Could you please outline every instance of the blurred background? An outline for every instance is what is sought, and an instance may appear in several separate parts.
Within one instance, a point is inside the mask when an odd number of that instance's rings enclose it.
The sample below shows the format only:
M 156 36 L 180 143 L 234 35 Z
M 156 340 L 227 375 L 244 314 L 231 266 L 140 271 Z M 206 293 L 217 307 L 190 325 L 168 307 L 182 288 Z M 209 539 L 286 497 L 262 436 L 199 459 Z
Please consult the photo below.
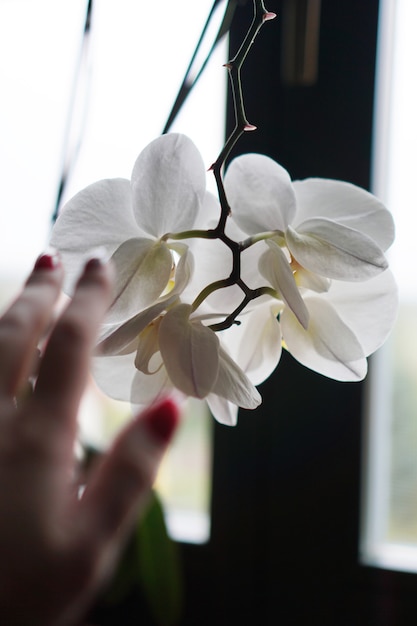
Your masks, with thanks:
M 214 423 L 202 404 L 193 403 L 157 481 L 169 530 L 180 549 L 185 591 L 181 625 L 236 625 L 244 620 L 263 625 L 411 626 L 417 622 L 417 401 L 415 236 L 415 147 L 417 143 L 417 82 L 415 77 L 417 4 L 414 0 L 269 0 L 266 8 L 279 16 L 260 32 L 242 72 L 247 117 L 259 130 L 243 135 L 233 154 L 255 150 L 269 155 L 286 167 L 294 179 L 315 176 L 344 179 L 374 191 L 394 213 L 398 238 L 388 256 L 399 285 L 401 304 L 397 324 L 387 345 L 371 359 L 369 376 L 363 384 L 340 384 L 303 369 L 286 354 L 272 377 L 260 387 L 265 402 L 255 413 L 242 411 L 235 430 Z M 47 243 L 53 216 L 65 200 L 90 182 L 105 177 L 127 176 L 139 151 L 162 131 L 210 10 L 215 9 L 197 65 L 207 54 L 226 11 L 234 9 L 229 36 L 223 37 L 171 129 L 189 134 L 210 166 L 235 122 L 223 63 L 235 53 L 252 19 L 252 1 L 177 0 L 152 3 L 129 0 L 0 0 L 0 305 L 6 305 Z M 98 448 L 105 447 L 113 432 L 129 417 L 129 407 L 104 400 L 92 387 L 79 418 L 82 437 Z M 137 623 L 129 606 L 122 624 Z M 119 623 L 109 614 L 99 623 Z

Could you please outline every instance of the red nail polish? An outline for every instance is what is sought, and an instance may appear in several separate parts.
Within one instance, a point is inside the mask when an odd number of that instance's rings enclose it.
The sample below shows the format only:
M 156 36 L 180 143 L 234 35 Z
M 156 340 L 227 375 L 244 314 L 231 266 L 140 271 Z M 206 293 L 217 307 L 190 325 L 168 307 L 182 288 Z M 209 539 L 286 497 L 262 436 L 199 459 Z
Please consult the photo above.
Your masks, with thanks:
M 154 406 L 149 408 L 149 410 L 143 418 L 144 423 L 154 438 L 159 440 L 162 443 L 167 443 L 170 441 L 179 421 L 179 411 L 178 407 L 174 401 L 169 398 Z
M 51 254 L 45 253 L 40 255 L 36 261 L 34 267 L 35 270 L 50 270 L 54 269 L 58 266 L 60 261 L 59 256 L 55 253 Z

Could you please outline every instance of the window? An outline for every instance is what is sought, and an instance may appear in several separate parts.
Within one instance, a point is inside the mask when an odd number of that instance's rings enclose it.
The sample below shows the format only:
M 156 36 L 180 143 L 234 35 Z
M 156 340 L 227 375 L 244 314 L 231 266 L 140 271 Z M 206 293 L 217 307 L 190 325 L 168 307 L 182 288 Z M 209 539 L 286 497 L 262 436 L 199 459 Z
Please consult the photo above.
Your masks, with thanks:
M 390 254 L 390 262 L 399 285 L 400 307 L 398 320 L 389 342 L 374 359 L 370 388 L 368 441 L 369 467 L 366 492 L 364 530 L 362 552 L 365 563 L 392 569 L 417 572 L 417 400 L 416 391 L 417 373 L 416 346 L 417 282 L 415 272 L 415 243 L 416 207 L 414 182 L 416 162 L 415 147 L 417 140 L 417 83 L 414 70 L 414 61 L 417 55 L 417 46 L 414 29 L 417 18 L 417 4 L 411 0 L 384 0 L 381 10 L 379 56 L 379 74 L 375 132 L 375 168 L 374 183 L 375 191 L 392 211 L 396 222 L 396 241 Z
M 18 289 L 37 256 L 46 246 L 61 179 L 65 175 L 62 203 L 86 185 L 105 177 L 129 177 L 135 158 L 143 147 L 162 132 L 192 54 L 213 3 L 209 0 L 173 2 L 162 0 L 157 4 L 126 0 L 107 2 L 80 0 L 4 0 L 0 5 L 0 78 L 2 88 L 0 123 L 0 167 L 2 174 L 0 189 L 0 309 Z M 160 474 L 158 484 L 166 506 L 168 524 L 173 536 L 182 540 L 206 541 L 209 535 L 211 420 L 208 413 L 194 407 L 195 420 L 184 418 L 182 430 Z M 224 116 L 227 73 L 222 66 L 226 60 L 226 38 L 217 48 L 191 96 L 182 109 L 172 129 L 189 135 L 200 149 L 208 169 L 222 148 L 224 139 Z M 85 400 L 81 420 L 81 433 L 95 446 L 105 445 L 111 432 L 120 427 L 130 413 L 128 405 L 106 401 L 92 388 Z M 206 37 L 212 44 L 226 5 L 222 2 Z M 91 21 L 85 29 L 87 8 L 91 8 Z M 214 178 L 208 177 L 209 184 L 215 189 Z M 182 41 L 178 46 L 178 30 Z

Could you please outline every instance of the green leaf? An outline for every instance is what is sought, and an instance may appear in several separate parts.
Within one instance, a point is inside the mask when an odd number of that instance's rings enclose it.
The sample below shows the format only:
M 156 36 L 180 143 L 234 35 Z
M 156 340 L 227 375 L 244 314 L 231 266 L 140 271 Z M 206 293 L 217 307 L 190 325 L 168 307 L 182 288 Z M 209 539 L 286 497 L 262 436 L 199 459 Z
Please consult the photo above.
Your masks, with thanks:
M 138 581 L 148 602 L 150 610 L 158 626 L 173 626 L 179 623 L 182 611 L 183 599 L 183 581 L 178 546 L 168 535 L 165 524 L 163 509 L 155 493 L 153 492 L 147 513 L 137 528 L 135 545 L 137 549 L 137 567 Z
M 142 625 L 146 614 L 145 624 L 151 623 L 156 626 L 177 626 L 180 622 L 183 604 L 183 576 L 180 562 L 178 545 L 168 536 L 162 507 L 154 491 L 150 498 L 148 509 L 132 533 L 121 557 L 117 570 L 98 605 L 99 610 L 118 607 L 122 610 L 127 601 L 134 596 L 138 607 L 137 623 Z

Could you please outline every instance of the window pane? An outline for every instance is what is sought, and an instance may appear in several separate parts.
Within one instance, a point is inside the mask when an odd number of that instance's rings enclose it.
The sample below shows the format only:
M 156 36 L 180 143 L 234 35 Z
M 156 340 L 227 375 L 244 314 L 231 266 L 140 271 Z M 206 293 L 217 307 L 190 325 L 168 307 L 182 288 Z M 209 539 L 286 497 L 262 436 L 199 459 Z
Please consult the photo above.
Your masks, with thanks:
M 374 191 L 383 199 L 394 215 L 397 230 L 396 241 L 390 254 L 390 263 L 399 284 L 400 302 L 399 317 L 389 342 L 373 360 L 370 390 L 367 463 L 368 473 L 365 495 L 365 515 L 362 553 L 365 562 L 389 568 L 417 571 L 417 325 L 417 288 L 415 252 L 415 229 L 417 225 L 417 205 L 415 190 L 417 130 L 417 83 L 414 66 L 417 55 L 417 45 L 414 28 L 417 18 L 417 5 L 414 0 L 388 0 L 382 3 L 379 81 L 376 130 Z
M 161 133 L 214 0 L 159 1 L 158 5 L 132 0 L 97 1 L 93 3 L 92 27 L 87 41 L 83 34 L 88 0 L 4 0 L 0 4 L 0 78 L 2 89 L 0 124 L 0 166 L 2 174 L 0 192 L 0 310 L 18 289 L 38 254 L 46 247 L 59 184 L 69 147 L 74 150 L 63 201 L 96 179 L 119 176 L 129 178 L 136 156 L 145 145 Z M 193 541 L 207 541 L 209 530 L 209 486 L 211 446 L 210 419 L 204 404 L 194 405 L 185 418 L 179 435 L 158 481 L 167 509 L 167 519 L 176 537 Z M 227 43 L 226 38 L 213 55 L 204 73 L 172 129 L 189 135 L 200 149 L 208 169 L 223 146 L 227 73 L 225 69 Z M 110 433 L 128 419 L 129 407 L 102 400 L 92 388 L 84 403 L 81 431 L 87 439 L 98 446 L 105 445 Z M 218 28 L 227 2 L 222 2 L 214 19 L 213 28 Z M 214 190 L 214 177 L 208 175 L 208 186 Z M 188 531 L 178 530 L 179 516 Z M 215 40 L 212 28 L 207 34 L 211 44 Z

